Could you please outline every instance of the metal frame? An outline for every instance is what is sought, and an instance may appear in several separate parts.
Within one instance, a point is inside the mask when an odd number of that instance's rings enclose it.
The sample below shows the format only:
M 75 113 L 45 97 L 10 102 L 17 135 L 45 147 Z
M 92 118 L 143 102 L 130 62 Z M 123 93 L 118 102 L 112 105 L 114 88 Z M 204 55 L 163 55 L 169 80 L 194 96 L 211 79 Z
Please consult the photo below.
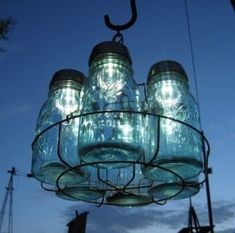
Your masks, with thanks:
M 71 171 L 75 171 L 87 166 L 91 166 L 96 167 L 97 163 L 82 163 L 75 167 L 71 167 L 67 162 L 63 160 L 60 150 L 61 127 L 64 122 L 69 121 L 76 118 L 83 117 L 91 115 L 99 114 L 116 113 L 140 114 L 144 117 L 148 116 L 152 116 L 157 118 L 158 126 L 158 139 L 156 152 L 150 162 L 146 163 L 144 158 L 140 161 L 125 161 L 101 162 L 104 163 L 127 163 L 132 164 L 133 168 L 133 174 L 131 178 L 126 185 L 120 188 L 102 179 L 99 174 L 100 172 L 98 167 L 97 170 L 97 175 L 98 181 L 106 185 L 107 188 L 100 190 L 94 190 L 103 192 L 103 196 L 102 200 L 93 202 L 100 206 L 101 205 L 105 204 L 109 205 L 109 203 L 105 202 L 105 193 L 113 191 L 121 192 L 128 195 L 134 189 L 150 188 L 153 184 L 148 185 L 150 186 L 139 186 L 129 187 L 129 185 L 135 177 L 135 169 L 137 164 L 142 165 L 160 168 L 161 169 L 172 174 L 177 177 L 180 181 L 179 186 L 180 184 L 181 188 L 178 192 L 171 196 L 167 198 L 157 200 L 154 198 L 148 203 L 142 203 L 145 204 L 155 203 L 158 204 L 165 204 L 168 200 L 173 198 L 180 194 L 184 189 L 187 185 L 182 177 L 173 171 L 164 167 L 160 165 L 153 164 L 153 162 L 157 157 L 159 150 L 160 132 L 160 119 L 168 119 L 177 122 L 186 126 L 190 128 L 194 131 L 201 135 L 203 147 L 202 150 L 203 158 L 204 174 L 204 178 L 197 185 L 201 185 L 208 182 L 208 160 L 210 152 L 210 146 L 208 141 L 204 135 L 203 131 L 200 131 L 192 126 L 184 122 L 168 117 L 144 111 L 124 111 L 114 110 L 112 111 L 101 111 L 76 115 L 71 114 L 64 119 L 50 126 L 37 135 L 33 141 L 32 146 L 34 145 L 39 138 L 49 130 L 55 127 L 59 127 L 58 141 L 57 150 L 57 154 L 60 161 L 63 164 L 68 168 L 66 171 L 62 172 L 58 178 L 56 183 L 56 187 L 42 183 L 42 188 L 48 191 L 58 191 L 63 193 L 72 199 L 74 198 L 66 193 L 64 188 L 60 186 L 60 181 L 63 175 Z

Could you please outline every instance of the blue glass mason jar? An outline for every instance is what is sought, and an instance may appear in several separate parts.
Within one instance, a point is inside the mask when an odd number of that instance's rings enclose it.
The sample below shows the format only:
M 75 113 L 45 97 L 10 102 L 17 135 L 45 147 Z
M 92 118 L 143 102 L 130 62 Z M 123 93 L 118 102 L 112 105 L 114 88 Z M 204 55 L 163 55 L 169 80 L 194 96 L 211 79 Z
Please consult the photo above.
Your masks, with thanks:
M 94 203 L 98 203 L 102 204 L 105 200 L 107 204 L 119 206 L 139 206 L 149 204 L 152 202 L 152 198 L 149 195 L 149 189 L 152 185 L 153 182 L 145 177 L 143 175 L 140 164 L 136 164 L 128 167 L 108 169 L 106 168 L 97 168 L 93 166 L 88 166 L 90 176 L 89 181 L 84 182 L 73 186 L 66 187 L 62 190 L 56 191 L 56 195 L 60 198 L 67 200 L 80 200 Z
M 80 162 L 78 154 L 78 142 L 79 118 L 67 118 L 73 114 L 79 115 L 80 111 L 82 93 L 81 91 L 85 76 L 81 72 L 70 69 L 64 69 L 55 73 L 51 81 L 49 88 L 48 98 L 42 107 L 37 120 L 35 135 L 35 139 L 32 146 L 33 153 L 32 158 L 32 172 L 37 179 L 44 183 L 56 185 L 58 180 L 61 188 L 65 186 L 83 182 L 89 177 L 86 173 L 80 169 L 72 169 L 79 165 Z M 60 177 L 63 172 L 65 174 Z
M 149 193 L 155 200 L 169 200 L 167 199 L 173 200 L 177 200 L 191 197 L 195 195 L 200 191 L 200 187 L 199 176 L 196 176 L 196 177 L 189 179 L 184 180 L 184 182 L 180 179 L 176 177 L 169 182 L 165 183 L 154 182 L 153 186 L 150 188 Z
M 62 199 L 72 201 L 82 201 L 94 203 L 98 203 L 102 202 L 102 200 L 104 193 L 102 190 L 93 189 L 90 185 L 89 182 L 85 182 L 85 183 L 80 184 L 66 187 L 65 189 L 56 191 L 56 196 Z
M 66 187 L 62 190 L 60 190 L 56 191 L 57 198 L 58 197 L 66 200 L 70 200 L 74 201 L 78 200 L 87 202 L 96 203 L 102 203 L 104 199 L 105 195 L 106 185 L 101 182 L 98 178 L 97 173 L 98 173 L 97 168 L 90 166 L 85 166 L 85 170 L 89 173 L 89 180 L 88 180 L 84 182 Z
M 152 163 L 143 167 L 143 173 L 149 178 L 160 183 L 170 184 L 169 187 L 177 180 L 184 180 L 186 181 L 197 177 L 203 169 L 202 156 L 202 138 L 200 132 L 199 110 L 196 102 L 191 92 L 190 94 L 187 76 L 183 68 L 178 62 L 168 60 L 159 62 L 152 66 L 149 73 L 147 83 L 147 98 L 146 103 L 148 111 L 162 116 L 164 117 L 149 117 L 149 123 L 151 126 L 146 133 L 150 135 L 147 139 L 146 143 L 151 147 L 146 154 L 146 163 Z
M 107 195 L 106 200 L 108 204 L 120 206 L 139 206 L 146 205 L 152 203 L 152 199 L 149 194 L 149 189 L 152 185 L 152 181 L 144 176 L 142 172 L 140 164 L 136 164 L 131 166 L 123 168 L 117 169 L 108 169 L 106 175 L 106 180 L 108 180 L 111 185 L 106 188 L 113 188 Z M 104 178 L 100 177 L 105 180 L 105 175 Z M 115 188 L 112 187 L 117 187 Z
M 127 162 L 132 162 L 141 159 L 143 153 L 143 149 L 140 132 L 142 125 L 141 114 L 134 113 L 130 111 L 140 111 L 140 95 L 138 87 L 133 77 L 132 64 L 128 49 L 123 45 L 117 42 L 103 42 L 95 46 L 91 54 L 89 61 L 89 73 L 84 85 L 83 105 L 82 114 L 87 114 L 81 117 L 81 122 L 79 132 L 79 151 L 83 163 L 90 163 L 95 166 L 107 168 L 125 167 L 131 165 Z

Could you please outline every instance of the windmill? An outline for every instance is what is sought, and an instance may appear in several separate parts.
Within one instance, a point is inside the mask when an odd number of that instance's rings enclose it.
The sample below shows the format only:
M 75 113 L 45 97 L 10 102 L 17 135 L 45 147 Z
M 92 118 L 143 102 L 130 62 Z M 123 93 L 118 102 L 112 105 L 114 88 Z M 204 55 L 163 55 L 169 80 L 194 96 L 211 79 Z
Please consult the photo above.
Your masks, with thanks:
M 12 167 L 12 169 L 7 172 L 10 173 L 10 177 L 8 185 L 6 188 L 6 191 L 2 206 L 0 214 L 0 233 L 13 233 L 13 189 L 13 178 L 15 174 L 16 176 L 16 171 L 14 167 Z M 3 229 L 3 221 L 6 218 L 7 223 L 6 228 L 7 228 L 5 232 Z

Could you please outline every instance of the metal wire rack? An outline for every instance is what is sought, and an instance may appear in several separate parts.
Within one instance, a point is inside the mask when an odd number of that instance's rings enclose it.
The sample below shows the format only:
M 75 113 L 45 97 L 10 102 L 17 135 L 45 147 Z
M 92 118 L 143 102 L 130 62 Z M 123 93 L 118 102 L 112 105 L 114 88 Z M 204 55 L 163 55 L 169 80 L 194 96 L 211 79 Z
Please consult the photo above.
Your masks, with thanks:
M 68 115 L 66 118 L 52 125 L 44 130 L 36 136 L 32 144 L 33 148 L 40 138 L 50 130 L 58 126 L 57 145 L 57 155 L 60 162 L 66 168 L 58 177 L 56 181 L 56 186 L 44 183 L 40 183 L 43 189 L 54 192 L 60 197 L 70 200 L 77 200 L 89 202 L 97 204 L 97 206 L 106 205 L 129 206 L 140 206 L 155 203 L 161 205 L 165 204 L 169 199 L 176 199 L 182 193 L 185 188 L 200 188 L 205 182 L 209 170 L 208 165 L 208 160 L 210 152 L 210 145 L 203 132 L 186 123 L 173 118 L 144 111 L 123 111 L 115 110 L 111 111 L 101 111 L 76 115 L 72 114 Z M 128 164 L 129 167 L 132 167 L 132 171 L 126 183 L 118 184 L 113 183 L 109 180 L 103 174 L 105 170 L 104 168 L 100 168 L 98 162 L 89 163 L 85 163 L 82 161 L 76 166 L 72 166 L 65 161 L 61 153 L 61 132 L 62 124 L 70 121 L 73 119 L 99 114 L 112 114 L 114 113 L 137 114 L 142 116 L 143 120 L 147 116 L 154 117 L 158 126 L 157 134 L 157 148 L 150 161 L 147 162 L 145 158 L 145 154 L 137 161 L 103 161 L 102 164 L 109 163 L 117 163 Z M 160 140 L 161 136 L 160 131 L 161 119 L 167 119 L 183 125 L 187 127 L 195 133 L 199 134 L 202 141 L 203 171 L 200 177 L 200 181 L 196 182 L 196 183 L 185 180 L 178 174 L 172 170 L 158 164 L 153 163 L 156 159 L 159 153 L 160 147 Z M 161 197 L 157 198 L 152 196 L 146 191 L 153 187 L 154 183 L 153 181 L 146 183 L 143 176 L 138 182 L 133 183 L 136 177 L 136 171 L 140 166 L 151 167 L 155 167 L 175 177 L 177 181 L 178 190 L 174 193 L 167 197 Z M 82 172 L 89 167 L 96 171 L 95 172 L 96 182 L 89 181 L 86 186 L 74 187 L 67 187 L 61 184 L 64 176 L 72 172 Z M 82 196 L 80 196 L 75 194 L 80 192 L 84 192 L 97 194 L 101 197 L 96 200 L 84 200 Z M 121 199 L 121 202 L 117 201 Z

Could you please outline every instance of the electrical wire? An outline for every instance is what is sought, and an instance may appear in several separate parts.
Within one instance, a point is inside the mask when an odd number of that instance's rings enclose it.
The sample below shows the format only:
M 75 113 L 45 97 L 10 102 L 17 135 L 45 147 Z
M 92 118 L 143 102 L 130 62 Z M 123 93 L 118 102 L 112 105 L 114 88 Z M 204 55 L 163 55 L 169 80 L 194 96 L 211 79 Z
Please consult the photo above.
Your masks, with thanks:
M 199 116 L 199 120 L 201 124 L 201 119 L 200 102 L 199 97 L 198 82 L 196 73 L 195 62 L 194 52 L 192 40 L 191 29 L 190 21 L 189 16 L 189 12 L 187 2 L 187 0 L 184 0 L 185 11 L 187 24 L 187 29 L 189 41 L 190 47 L 191 58 L 192 62 L 193 72 L 194 82 L 196 94 L 196 99 L 198 104 Z

